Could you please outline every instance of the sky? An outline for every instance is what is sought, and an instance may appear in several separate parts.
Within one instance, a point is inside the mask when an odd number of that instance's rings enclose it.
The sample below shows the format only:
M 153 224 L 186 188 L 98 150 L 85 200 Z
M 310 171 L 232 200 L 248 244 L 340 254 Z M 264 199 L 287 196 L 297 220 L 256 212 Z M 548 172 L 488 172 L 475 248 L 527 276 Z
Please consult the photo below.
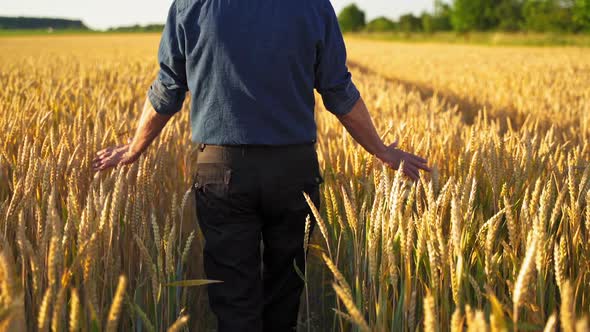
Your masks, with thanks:
M 52 17 L 75 19 L 80 19 L 90 27 L 96 29 L 105 29 L 109 27 L 139 24 L 160 23 L 165 22 L 167 13 L 172 0 L 0 0 L 0 16 L 19 16 Z M 411 12 L 418 14 L 425 10 L 432 11 L 433 5 L 433 0 L 357 0 L 356 2 L 366 13 L 369 20 L 379 16 L 385 16 L 396 19 L 399 15 Z M 339 11 L 353 0 L 331 0 L 336 10 Z

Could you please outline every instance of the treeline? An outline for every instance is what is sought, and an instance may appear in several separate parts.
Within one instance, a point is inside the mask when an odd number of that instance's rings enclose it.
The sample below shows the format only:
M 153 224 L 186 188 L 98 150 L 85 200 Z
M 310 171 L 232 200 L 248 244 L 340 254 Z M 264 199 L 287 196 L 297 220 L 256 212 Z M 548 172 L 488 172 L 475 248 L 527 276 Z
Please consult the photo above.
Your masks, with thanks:
M 81 20 L 73 20 L 50 18 L 20 17 L 0 17 L 0 29 L 9 30 L 27 30 L 56 29 L 83 30 L 90 30 Z
M 472 31 L 499 31 L 564 32 L 571 33 L 590 32 L 590 0 L 454 0 L 450 4 L 435 0 L 435 9 L 433 13 L 424 12 L 418 16 L 410 13 L 400 16 L 397 21 L 384 17 L 377 18 L 369 22 L 365 21 L 365 13 L 357 6 L 353 4 L 343 9 L 338 18 L 343 32 L 386 32 L 390 31 L 415 32 L 457 31 L 462 33 Z
M 0 17 L 0 30 L 72 30 L 95 31 L 89 28 L 80 20 L 72 20 L 52 18 L 19 17 L 18 17 Z M 164 24 L 156 24 L 140 25 L 138 24 L 129 26 L 113 27 L 106 30 L 108 32 L 161 32 L 164 28 Z
M 164 28 L 164 24 L 151 24 L 149 25 L 137 25 L 118 27 L 110 28 L 106 31 L 111 32 L 162 32 Z

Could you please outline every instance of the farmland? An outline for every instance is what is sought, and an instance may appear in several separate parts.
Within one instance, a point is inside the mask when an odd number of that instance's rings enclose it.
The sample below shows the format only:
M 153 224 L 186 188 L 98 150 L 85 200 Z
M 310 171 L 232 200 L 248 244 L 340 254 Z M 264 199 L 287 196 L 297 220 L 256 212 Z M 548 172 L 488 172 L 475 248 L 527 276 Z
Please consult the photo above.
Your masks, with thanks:
M 590 306 L 590 127 L 590 53 L 585 48 L 530 48 L 398 43 L 348 39 L 349 63 L 354 79 L 387 142 L 399 141 L 400 147 L 427 158 L 435 171 L 414 184 L 362 151 L 317 98 L 318 152 L 325 179 L 321 209 L 316 214 L 319 223 L 311 244 L 299 331 L 388 331 L 539 330 L 588 331 Z M 208 331 L 212 321 L 202 287 L 175 287 L 174 282 L 205 278 L 200 267 L 203 239 L 197 229 L 191 185 L 197 148 L 190 142 L 188 102 L 139 162 L 103 174 L 92 173 L 90 162 L 101 147 L 124 143 L 132 136 L 150 83 L 156 75 L 157 35 L 142 34 L 0 37 L 0 232 L 0 330 L 167 330 L 179 330 Z

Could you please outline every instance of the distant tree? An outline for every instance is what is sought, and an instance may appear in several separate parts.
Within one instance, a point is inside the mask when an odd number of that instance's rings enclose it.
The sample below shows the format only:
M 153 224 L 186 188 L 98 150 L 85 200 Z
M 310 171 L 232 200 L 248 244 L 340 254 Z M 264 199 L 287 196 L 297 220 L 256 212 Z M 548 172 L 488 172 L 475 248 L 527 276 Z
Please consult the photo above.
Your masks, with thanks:
M 165 25 L 157 24 L 144 25 L 144 26 L 136 24 L 137 25 L 127 26 L 113 27 L 108 29 L 109 32 L 159 32 L 163 31 Z
M 51 18 L 22 17 L 0 17 L 0 29 L 38 29 L 67 30 L 90 30 L 81 20 L 71 20 Z
M 434 32 L 434 17 L 430 14 L 426 12 L 423 12 L 420 17 L 421 21 L 421 29 L 426 33 L 430 33 Z
M 338 16 L 340 27 L 343 32 L 356 32 L 362 30 L 365 26 L 365 13 L 356 6 L 356 4 L 351 4 L 343 9 Z
M 385 17 L 379 17 L 367 23 L 365 30 L 368 32 L 383 32 L 394 31 L 396 28 L 396 23 L 389 19 Z
M 498 24 L 498 29 L 506 31 L 515 31 L 519 30 L 522 26 L 524 22 L 523 11 L 523 0 L 500 0 L 498 4 L 495 7 L 495 14 L 497 18 Z
M 470 0 L 455 0 L 453 4 L 452 24 L 454 29 L 459 32 L 464 32 L 475 29 L 478 23 L 479 15 L 480 10 L 478 5 L 479 1 L 473 2 Z
M 495 4 L 497 4 L 499 0 L 454 0 L 451 21 L 454 29 L 459 32 L 465 32 L 475 30 L 488 30 L 496 27 L 498 21 L 494 10 Z
M 435 9 L 433 17 L 432 27 L 434 31 L 447 31 L 452 30 L 453 27 L 451 23 L 451 6 L 439 0 L 435 0 Z
M 421 30 L 422 26 L 422 22 L 420 18 L 412 14 L 407 14 L 400 16 L 398 26 L 399 24 L 399 29 L 404 32 L 416 32 Z
M 573 14 L 574 23 L 582 30 L 590 31 L 590 0 L 577 0 L 575 3 Z
M 551 1 L 543 1 L 527 0 L 523 8 L 523 13 L 525 20 L 525 26 L 527 30 L 538 31 L 542 32 L 547 31 L 551 29 L 550 18 L 551 13 L 554 9 Z
M 527 0 L 524 5 L 523 10 L 525 28 L 528 30 L 542 32 L 552 31 L 559 32 L 572 32 L 577 30 L 574 21 L 574 13 L 575 5 L 574 0 Z

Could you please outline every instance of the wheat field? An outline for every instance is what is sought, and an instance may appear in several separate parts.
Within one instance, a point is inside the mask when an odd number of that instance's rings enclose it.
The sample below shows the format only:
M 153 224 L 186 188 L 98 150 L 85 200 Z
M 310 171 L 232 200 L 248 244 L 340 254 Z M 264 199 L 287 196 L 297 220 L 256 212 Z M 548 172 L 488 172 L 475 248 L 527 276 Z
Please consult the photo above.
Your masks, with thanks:
M 413 184 L 363 151 L 317 100 L 318 153 L 325 180 L 320 211 L 313 211 L 318 224 L 311 243 L 299 331 L 590 331 L 590 152 L 587 140 L 590 130 L 590 53 L 584 48 L 506 48 L 426 44 L 402 44 L 349 39 L 349 67 L 386 142 L 399 141 L 400 147 L 428 158 L 434 172 Z M 100 148 L 126 142 L 133 134 L 148 88 L 156 73 L 157 34 L 0 37 L 0 245 L 0 331 L 122 331 L 210 331 L 213 325 L 204 290 L 200 251 L 203 243 L 195 218 L 194 199 L 190 190 L 197 147 L 190 143 L 188 102 L 136 164 L 95 175 L 89 163 Z

